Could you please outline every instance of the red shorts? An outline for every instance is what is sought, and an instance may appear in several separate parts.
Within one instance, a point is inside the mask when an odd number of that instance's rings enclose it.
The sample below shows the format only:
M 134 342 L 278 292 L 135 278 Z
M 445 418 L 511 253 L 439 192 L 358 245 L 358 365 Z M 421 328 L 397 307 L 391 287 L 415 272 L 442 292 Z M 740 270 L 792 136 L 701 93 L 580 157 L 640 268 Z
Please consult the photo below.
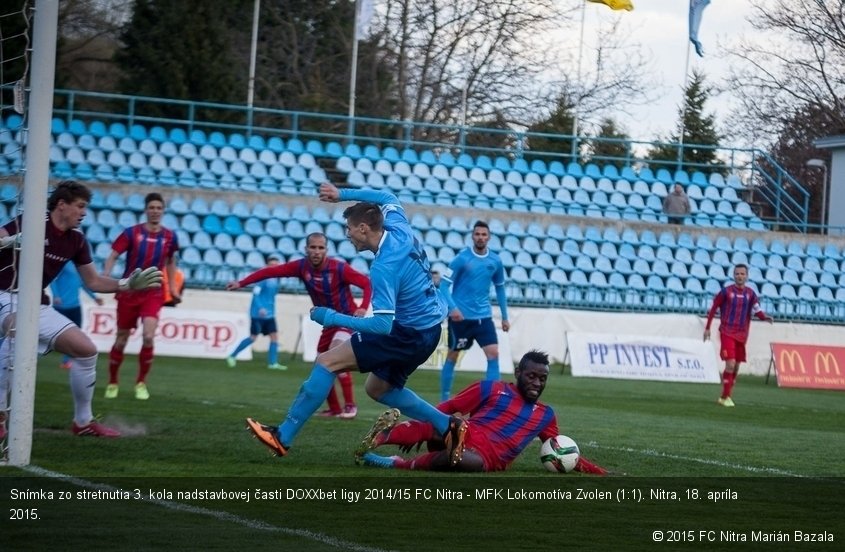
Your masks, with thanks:
M 729 360 L 733 360 L 739 363 L 746 362 L 746 352 L 745 343 L 732 337 L 721 334 L 720 336 L 721 340 L 720 355 L 721 359 L 725 361 Z
M 116 295 L 117 303 L 117 328 L 124 330 L 131 330 L 136 328 L 139 319 L 150 318 L 158 319 L 160 311 L 164 302 L 164 296 L 161 290 L 153 290 L 150 292 L 123 292 Z
M 345 334 L 345 335 L 338 336 L 344 340 L 351 338 L 352 331 L 347 328 L 339 327 L 330 327 L 328 328 L 324 328 L 320 337 L 317 348 L 317 352 L 321 353 L 329 350 L 332 342 L 338 333 Z

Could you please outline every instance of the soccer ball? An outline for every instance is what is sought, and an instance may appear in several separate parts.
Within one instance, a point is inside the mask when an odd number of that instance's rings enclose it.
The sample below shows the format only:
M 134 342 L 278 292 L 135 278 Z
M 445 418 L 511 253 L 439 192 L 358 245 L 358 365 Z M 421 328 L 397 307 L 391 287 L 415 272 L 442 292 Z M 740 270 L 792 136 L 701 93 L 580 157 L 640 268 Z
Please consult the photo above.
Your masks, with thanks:
M 544 466 L 548 471 L 562 473 L 568 473 L 574 469 L 579 458 L 579 449 L 577 444 L 569 437 L 563 435 L 559 435 L 546 441 L 541 445 L 540 459 Z

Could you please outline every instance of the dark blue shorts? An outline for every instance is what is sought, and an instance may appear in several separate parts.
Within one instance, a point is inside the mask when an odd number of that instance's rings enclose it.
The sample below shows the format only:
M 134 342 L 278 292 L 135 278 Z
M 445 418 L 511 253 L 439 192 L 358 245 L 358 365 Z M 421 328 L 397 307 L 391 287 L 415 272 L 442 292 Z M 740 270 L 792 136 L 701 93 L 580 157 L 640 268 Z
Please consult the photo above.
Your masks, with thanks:
M 496 331 L 492 318 L 483 318 L 485 319 L 463 320 L 459 322 L 455 322 L 449 319 L 448 326 L 449 350 L 453 351 L 468 350 L 476 340 L 481 347 L 498 343 Z
M 67 309 L 57 308 L 54 307 L 55 310 L 73 322 L 79 327 L 82 328 L 82 310 L 80 305 L 76 307 Z
M 268 318 L 264 319 L 258 318 L 251 318 L 250 335 L 268 335 L 277 332 L 277 324 L 275 318 Z
M 394 322 L 390 335 L 381 335 L 356 332 L 351 339 L 352 346 L 359 369 L 362 373 L 370 372 L 396 388 L 403 388 L 410 374 L 414 372 L 418 366 L 424 364 L 435 350 L 440 340 L 441 328 L 440 323 L 425 330 L 420 330 L 404 327 Z

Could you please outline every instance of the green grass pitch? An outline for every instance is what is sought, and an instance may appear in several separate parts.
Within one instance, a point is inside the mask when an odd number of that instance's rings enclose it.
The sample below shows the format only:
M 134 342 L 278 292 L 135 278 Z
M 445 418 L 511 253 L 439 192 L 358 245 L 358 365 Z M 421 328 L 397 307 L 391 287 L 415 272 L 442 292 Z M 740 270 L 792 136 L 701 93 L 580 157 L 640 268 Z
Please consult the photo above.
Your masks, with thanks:
M 654 549 L 657 530 L 669 550 L 704 541 L 713 549 L 733 547 L 731 539 L 777 538 L 829 534 L 839 542 L 845 539 L 842 517 L 845 463 L 845 395 L 837 392 L 780 389 L 771 381 L 741 374 L 734 392 L 735 409 L 717 407 L 719 386 L 576 378 L 554 366 L 542 400 L 556 409 L 560 431 L 576 440 L 585 456 L 619 474 L 610 478 L 546 473 L 538 460 L 539 442 L 529 447 L 508 472 L 491 474 L 407 472 L 355 466 L 351 453 L 383 407 L 363 394 L 363 376 L 355 373 L 359 415 L 354 421 L 314 418 L 305 426 L 288 457 L 275 459 L 244 430 L 244 417 L 251 416 L 269 424 L 280 421 L 311 366 L 293 358 L 288 372 L 266 370 L 263 355 L 230 369 L 221 361 L 157 358 L 149 381 L 150 401 L 135 401 L 132 391 L 137 359 L 129 355 L 122 370 L 121 396 L 112 402 L 101 398 L 107 380 L 105 355 L 101 355 L 94 409 L 105 422 L 120 427 L 127 436 L 116 440 L 78 438 L 69 434 L 71 403 L 66 373 L 53 355 L 41 359 L 38 371 L 31 469 L 0 468 L 1 533 L 13 550 L 61 549 L 210 550 L 273 548 L 285 550 L 540 550 L 556 548 Z M 410 379 L 410 387 L 432 402 L 438 397 L 439 372 L 419 370 Z M 475 375 L 457 372 L 454 390 L 469 384 Z M 53 493 L 43 497 L 32 493 L 37 490 Z

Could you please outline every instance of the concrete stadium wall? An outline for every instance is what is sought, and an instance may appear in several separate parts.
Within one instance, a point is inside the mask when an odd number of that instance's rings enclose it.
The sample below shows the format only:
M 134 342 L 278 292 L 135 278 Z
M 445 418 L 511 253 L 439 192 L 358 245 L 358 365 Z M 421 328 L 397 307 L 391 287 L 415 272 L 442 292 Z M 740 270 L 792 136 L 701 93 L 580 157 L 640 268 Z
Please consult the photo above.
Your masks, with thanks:
M 567 348 L 565 335 L 567 331 L 576 331 L 617 334 L 695 338 L 703 336 L 705 316 L 677 314 L 611 313 L 557 309 L 525 308 L 514 307 L 509 309 L 511 316 L 510 344 L 514 363 L 529 349 L 536 348 L 547 351 L 556 362 L 566 359 Z M 765 376 L 771 357 L 770 342 L 840 346 L 845 342 L 845 326 L 833 326 L 785 323 L 770 324 L 754 320 L 747 349 L 749 362 L 741 368 L 743 372 Z M 311 303 L 308 295 L 279 295 L 277 301 L 277 319 L 280 331 L 280 349 L 287 352 L 293 351 L 299 334 L 300 317 L 310 311 Z M 183 306 L 192 309 L 244 313 L 248 311 L 252 293 L 241 291 L 234 292 L 188 289 L 184 293 Z M 713 330 L 714 340 L 713 345 L 718 356 L 718 321 L 714 321 Z M 255 351 L 266 351 L 267 338 L 260 338 L 255 345 Z

